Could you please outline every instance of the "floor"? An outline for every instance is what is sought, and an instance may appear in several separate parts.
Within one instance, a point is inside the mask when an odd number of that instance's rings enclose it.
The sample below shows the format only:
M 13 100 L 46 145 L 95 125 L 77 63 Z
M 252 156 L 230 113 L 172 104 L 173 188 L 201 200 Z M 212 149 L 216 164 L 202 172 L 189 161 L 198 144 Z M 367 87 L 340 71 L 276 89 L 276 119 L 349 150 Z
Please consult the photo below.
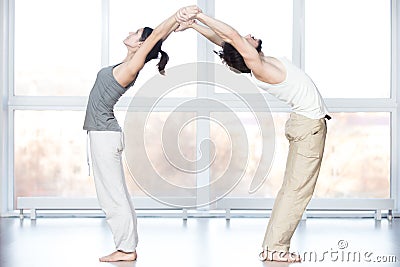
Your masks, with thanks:
M 28 219 L 20 220 L 16 218 L 0 218 L 0 267 L 11 267 L 47 267 L 114 266 L 155 267 L 161 266 L 188 267 L 217 267 L 287 266 L 400 266 L 400 219 L 376 221 L 372 219 L 353 219 L 311 218 L 301 222 L 293 238 L 291 251 L 299 252 L 304 258 L 303 262 L 294 264 L 261 262 L 257 259 L 268 218 L 234 218 L 228 221 L 223 218 L 190 218 L 186 221 L 178 218 L 138 218 L 140 240 L 138 248 L 138 258 L 137 262 L 121 263 L 100 263 L 97 258 L 113 251 L 112 238 L 104 218 L 39 218 L 33 221 Z

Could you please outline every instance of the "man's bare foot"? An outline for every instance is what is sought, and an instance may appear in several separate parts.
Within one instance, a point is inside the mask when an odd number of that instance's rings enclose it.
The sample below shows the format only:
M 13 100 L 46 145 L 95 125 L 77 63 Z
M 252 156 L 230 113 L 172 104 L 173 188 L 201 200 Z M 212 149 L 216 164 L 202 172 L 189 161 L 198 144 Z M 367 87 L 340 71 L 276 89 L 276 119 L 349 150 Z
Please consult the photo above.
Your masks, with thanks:
M 136 260 L 137 256 L 137 253 L 135 252 L 129 252 L 129 253 L 118 250 L 109 255 L 99 258 L 99 261 L 102 262 L 108 262 L 127 261 L 132 261 Z
M 285 262 L 293 263 L 297 262 L 301 262 L 301 260 L 300 256 L 294 253 L 287 252 L 281 251 L 271 251 L 267 250 L 269 251 L 264 251 L 259 254 L 259 259 L 262 261 L 266 261 Z

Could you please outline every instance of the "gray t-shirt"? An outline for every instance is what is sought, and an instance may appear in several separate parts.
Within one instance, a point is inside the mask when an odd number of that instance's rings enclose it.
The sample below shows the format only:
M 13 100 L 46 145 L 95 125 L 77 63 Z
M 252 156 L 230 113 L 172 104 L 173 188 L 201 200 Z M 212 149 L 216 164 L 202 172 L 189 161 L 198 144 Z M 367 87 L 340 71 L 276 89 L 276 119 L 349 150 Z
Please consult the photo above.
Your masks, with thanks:
M 117 82 L 112 73 L 113 68 L 118 65 L 109 66 L 104 68 L 99 71 L 94 85 L 90 93 L 86 111 L 86 114 L 83 129 L 90 131 L 115 131 L 120 132 L 122 131 L 114 115 L 114 111 L 113 109 L 116 103 L 119 99 L 126 91 L 130 87 L 135 83 L 135 80 L 130 83 L 126 88 L 123 87 Z

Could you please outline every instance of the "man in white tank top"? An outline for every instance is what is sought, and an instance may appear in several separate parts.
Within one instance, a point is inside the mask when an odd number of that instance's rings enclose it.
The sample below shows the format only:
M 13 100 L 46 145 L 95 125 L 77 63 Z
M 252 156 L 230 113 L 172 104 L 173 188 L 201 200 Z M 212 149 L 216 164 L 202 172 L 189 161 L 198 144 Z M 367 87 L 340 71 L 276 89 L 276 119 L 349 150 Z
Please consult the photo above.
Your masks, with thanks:
M 200 26 L 193 20 L 187 20 L 184 14 L 177 13 L 177 20 L 181 26 L 175 31 L 181 31 L 191 27 L 211 41 L 224 49 L 217 54 L 233 71 L 243 73 L 252 73 L 254 80 L 258 87 L 273 95 L 290 106 L 292 110 L 289 119 L 286 123 L 285 134 L 290 144 L 283 184 L 276 198 L 262 246 L 263 250 L 260 254 L 260 260 L 295 262 L 301 261 L 300 256 L 289 252 L 291 238 L 313 194 L 320 168 L 324 149 L 326 133 L 326 125 L 325 118 L 330 119 L 324 102 L 317 88 L 309 76 L 286 59 L 266 56 L 261 51 L 261 41 L 250 35 L 242 36 L 230 26 L 200 12 L 194 17 L 208 27 Z

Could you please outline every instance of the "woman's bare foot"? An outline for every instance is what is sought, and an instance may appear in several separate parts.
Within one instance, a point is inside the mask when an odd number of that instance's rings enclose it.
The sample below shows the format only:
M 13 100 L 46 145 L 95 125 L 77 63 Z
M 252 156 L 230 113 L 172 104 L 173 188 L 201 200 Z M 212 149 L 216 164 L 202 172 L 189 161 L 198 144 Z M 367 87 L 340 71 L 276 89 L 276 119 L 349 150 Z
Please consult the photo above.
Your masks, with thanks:
M 132 261 L 136 260 L 137 256 L 136 250 L 135 252 L 129 252 L 129 253 L 118 250 L 109 255 L 99 258 L 99 261 L 102 262 L 108 262 L 127 261 Z
M 287 252 L 281 251 L 264 251 L 259 254 L 259 258 L 261 261 L 265 261 L 284 262 L 294 263 L 297 262 L 301 262 L 301 260 L 300 256 L 294 253 Z

